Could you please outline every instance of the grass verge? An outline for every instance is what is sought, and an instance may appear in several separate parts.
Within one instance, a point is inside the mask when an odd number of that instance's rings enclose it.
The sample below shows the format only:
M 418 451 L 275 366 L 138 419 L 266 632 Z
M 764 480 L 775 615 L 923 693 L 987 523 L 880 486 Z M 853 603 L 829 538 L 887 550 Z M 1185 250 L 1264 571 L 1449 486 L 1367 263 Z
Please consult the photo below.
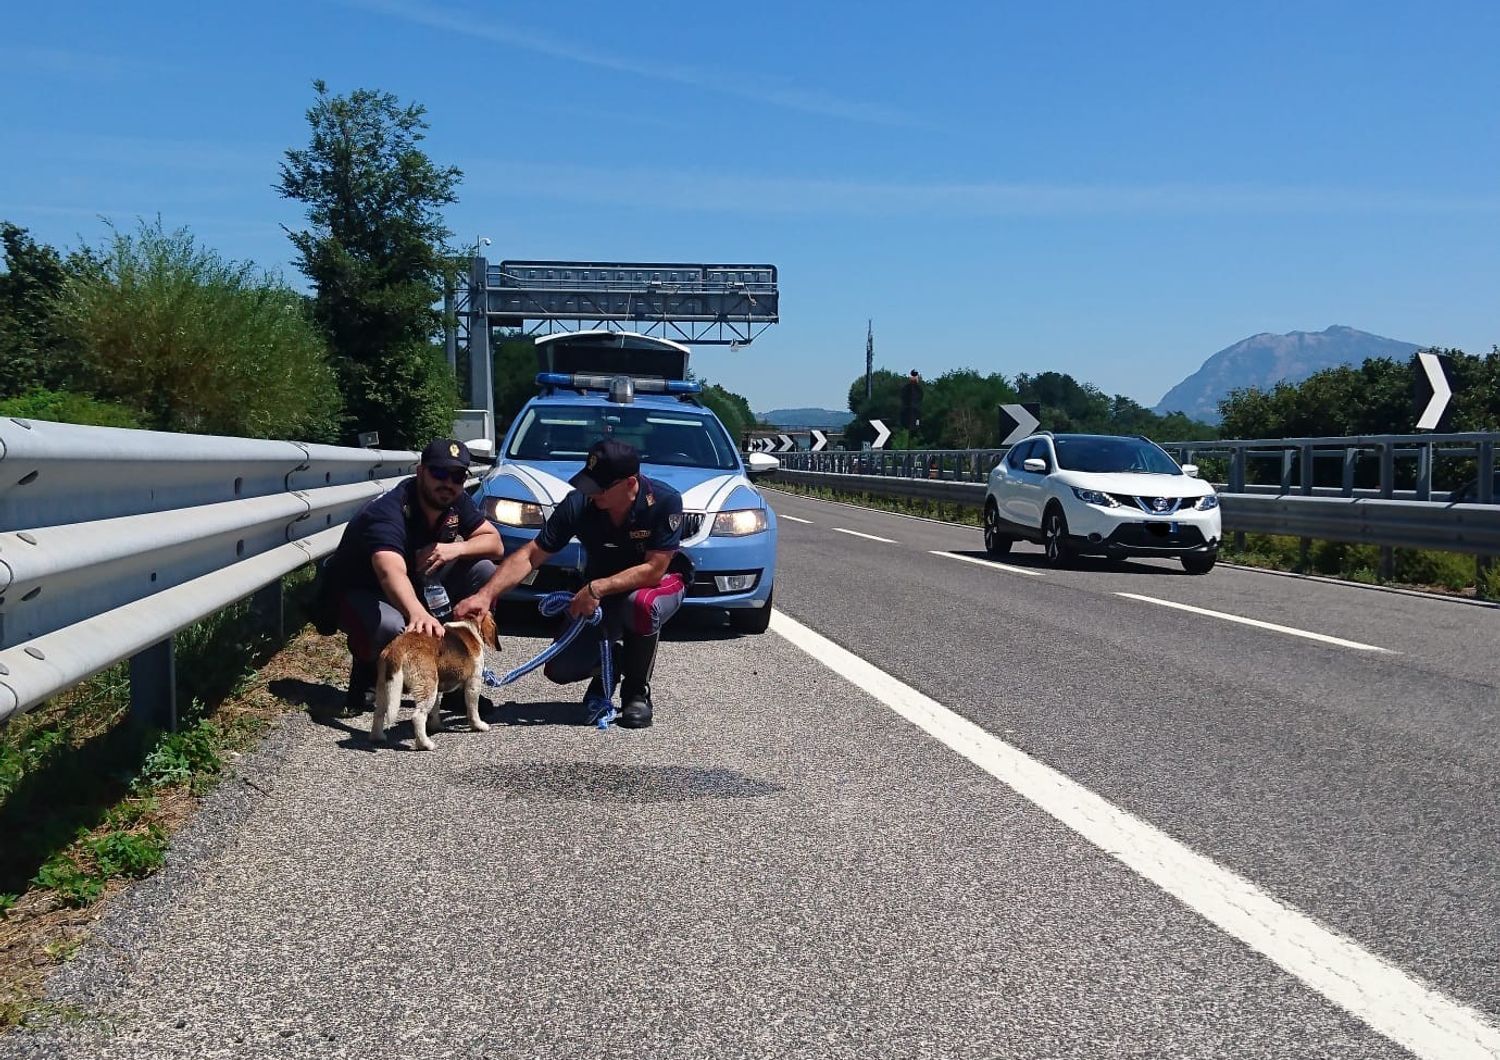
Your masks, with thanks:
M 1228 534 L 1219 555 L 1222 561 L 1260 568 L 1325 576 L 1367 584 L 1385 584 L 1448 594 L 1487 599 L 1500 599 L 1500 564 L 1494 565 L 1478 579 L 1473 555 L 1430 550 L 1394 549 L 1394 577 L 1388 580 L 1379 579 L 1379 546 L 1313 540 L 1304 557 L 1299 538 L 1264 534 L 1246 534 L 1244 548 L 1233 548 L 1234 535 Z M 777 482 L 770 487 L 788 493 L 972 526 L 980 526 L 980 510 L 973 506 L 884 496 Z
M 58 1009 L 40 999 L 44 981 L 53 969 L 73 958 L 109 894 L 161 867 L 170 837 L 189 817 L 199 797 L 218 782 L 226 762 L 259 738 L 277 716 L 295 708 L 269 691 L 271 681 L 287 678 L 341 686 L 348 668 L 341 638 L 320 638 L 306 624 L 304 602 L 310 571 L 286 579 L 285 628 L 302 631 L 280 645 L 260 628 L 248 604 L 240 604 L 177 634 L 179 703 L 185 703 L 177 732 L 143 731 L 129 719 L 128 664 L 116 666 L 35 708 L 0 730 L 0 910 L 0 1032 Z

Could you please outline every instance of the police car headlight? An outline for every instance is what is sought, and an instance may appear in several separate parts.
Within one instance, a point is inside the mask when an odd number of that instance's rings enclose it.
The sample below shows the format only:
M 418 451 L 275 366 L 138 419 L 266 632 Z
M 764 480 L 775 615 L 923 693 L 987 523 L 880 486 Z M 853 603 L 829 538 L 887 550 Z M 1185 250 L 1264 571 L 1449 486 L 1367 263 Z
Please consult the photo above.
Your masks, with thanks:
M 718 513 L 715 517 L 712 535 L 734 537 L 751 535 L 767 530 L 768 522 L 765 510 L 761 508 L 725 511 Z
M 539 504 L 500 498 L 488 498 L 485 503 L 485 513 L 488 518 L 503 525 L 515 527 L 540 527 L 544 525 L 545 519 L 542 508 Z

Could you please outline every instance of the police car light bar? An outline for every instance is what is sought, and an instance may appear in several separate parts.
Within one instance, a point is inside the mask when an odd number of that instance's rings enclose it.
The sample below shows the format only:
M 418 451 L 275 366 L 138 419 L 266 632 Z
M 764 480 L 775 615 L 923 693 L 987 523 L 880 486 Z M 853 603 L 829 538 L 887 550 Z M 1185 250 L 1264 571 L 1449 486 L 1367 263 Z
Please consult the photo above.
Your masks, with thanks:
M 561 387 L 582 390 L 610 391 L 613 380 L 628 377 L 633 383 L 636 391 L 644 393 L 683 394 L 696 394 L 702 391 L 701 383 L 680 380 L 669 380 L 659 377 L 598 374 L 590 373 L 539 373 L 536 378 L 538 386 Z

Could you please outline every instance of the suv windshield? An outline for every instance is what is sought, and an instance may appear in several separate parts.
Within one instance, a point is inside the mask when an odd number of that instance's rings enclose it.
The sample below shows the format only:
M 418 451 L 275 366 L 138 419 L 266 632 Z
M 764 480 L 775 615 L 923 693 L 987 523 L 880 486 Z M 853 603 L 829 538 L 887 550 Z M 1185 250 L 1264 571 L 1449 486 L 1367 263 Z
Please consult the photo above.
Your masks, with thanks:
M 1149 442 L 1134 438 L 1103 436 L 1058 436 L 1053 439 L 1060 469 L 1097 473 L 1136 473 L 1170 475 L 1180 475 L 1180 468 L 1164 450 Z
M 738 469 L 738 456 L 721 424 L 713 416 L 694 412 L 636 406 L 543 405 L 527 409 L 506 453 L 511 458 L 522 460 L 553 460 L 582 461 L 593 443 L 609 436 L 638 448 L 642 462 L 670 466 L 699 467 L 728 471 Z

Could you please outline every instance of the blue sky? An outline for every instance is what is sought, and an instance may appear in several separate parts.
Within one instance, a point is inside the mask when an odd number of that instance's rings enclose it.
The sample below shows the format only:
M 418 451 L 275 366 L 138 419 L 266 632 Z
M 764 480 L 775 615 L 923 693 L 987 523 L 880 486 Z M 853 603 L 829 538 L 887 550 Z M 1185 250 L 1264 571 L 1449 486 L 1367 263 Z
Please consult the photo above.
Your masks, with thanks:
M 299 224 L 299 210 L 272 190 L 284 149 L 305 144 L 314 77 L 340 93 L 372 86 L 428 107 L 430 155 L 465 171 L 459 202 L 446 212 L 457 243 L 491 237 L 493 258 L 770 262 L 781 267 L 782 322 L 746 350 L 699 347 L 696 370 L 746 395 L 757 410 L 796 405 L 843 407 L 849 383 L 862 372 L 866 318 L 875 319 L 877 365 L 934 376 L 955 366 L 1007 373 L 1056 369 L 1150 405 L 1213 352 L 1251 334 L 1350 325 L 1394 338 L 1487 352 L 1500 335 L 1500 6 L 1493 3 L 1164 3 L 696 4 L 575 2 L 563 5 L 304 0 L 218 7 L 193 3 L 12 5 L 0 47 L 0 215 L 61 246 L 101 240 L 104 215 L 123 225 L 158 214 L 228 256 L 280 270 L 300 285 L 281 224 Z

